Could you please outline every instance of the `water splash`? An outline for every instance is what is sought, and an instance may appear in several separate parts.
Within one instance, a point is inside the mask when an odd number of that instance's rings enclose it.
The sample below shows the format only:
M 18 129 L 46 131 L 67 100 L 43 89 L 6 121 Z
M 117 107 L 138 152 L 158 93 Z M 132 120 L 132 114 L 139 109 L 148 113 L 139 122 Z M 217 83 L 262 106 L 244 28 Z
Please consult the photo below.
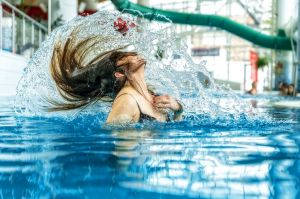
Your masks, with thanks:
M 155 88 L 156 93 L 167 93 L 181 100 L 185 108 L 186 119 L 194 121 L 203 121 L 203 115 L 209 117 L 211 122 L 218 121 L 236 121 L 240 119 L 249 121 L 268 120 L 265 114 L 256 112 L 249 102 L 244 101 L 236 95 L 227 87 L 215 83 L 209 74 L 205 67 L 205 62 L 198 64 L 194 63 L 191 57 L 187 52 L 187 45 L 176 35 L 171 23 L 148 22 L 140 18 L 118 12 L 112 12 L 102 11 L 87 17 L 78 17 L 62 26 L 54 30 L 41 47 L 32 57 L 25 70 L 17 88 L 17 95 L 15 101 L 15 109 L 18 114 L 27 115 L 50 116 L 61 116 L 74 119 L 79 116 L 92 115 L 99 117 L 100 121 L 104 122 L 103 115 L 107 114 L 110 104 L 100 102 L 81 111 L 79 110 L 62 112 L 50 113 L 43 111 L 48 105 L 47 98 L 59 100 L 63 100 L 59 94 L 49 72 L 49 65 L 55 43 L 59 41 L 65 41 L 76 27 L 80 27 L 80 31 L 77 36 L 79 40 L 96 35 L 105 38 L 105 42 L 99 43 L 92 53 L 97 54 L 129 45 L 128 49 L 136 51 L 147 60 L 146 73 L 146 81 Z M 124 35 L 115 29 L 114 22 L 120 17 L 126 22 L 136 24 L 136 28 L 130 28 Z M 202 79 L 198 79 L 201 73 Z M 210 82 L 207 86 L 204 82 Z M 95 106 L 97 106 L 97 112 L 95 112 Z

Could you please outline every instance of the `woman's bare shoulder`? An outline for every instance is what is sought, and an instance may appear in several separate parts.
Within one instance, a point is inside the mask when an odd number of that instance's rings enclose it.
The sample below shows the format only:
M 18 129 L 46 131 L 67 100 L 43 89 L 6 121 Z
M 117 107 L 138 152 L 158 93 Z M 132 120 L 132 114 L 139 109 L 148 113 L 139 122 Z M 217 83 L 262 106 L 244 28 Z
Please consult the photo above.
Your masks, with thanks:
M 138 94 L 135 89 L 134 89 L 130 87 L 126 87 L 122 89 L 121 89 L 117 96 L 116 95 L 116 99 L 121 98 L 123 99 L 131 97 L 131 98 L 136 99 L 136 97 Z
M 134 97 L 130 92 L 126 91 L 123 92 L 120 92 L 114 101 L 113 104 L 112 108 L 107 120 L 107 123 L 118 123 L 135 122 L 137 121 L 139 116 L 139 112 L 138 105 Z
M 136 95 L 137 95 L 135 90 L 132 88 L 128 87 L 124 87 L 118 94 L 115 99 L 113 103 L 113 107 L 112 108 L 118 107 L 122 107 L 122 109 L 128 109 L 128 108 L 132 109 L 132 108 L 136 109 L 136 107 L 138 107 Z

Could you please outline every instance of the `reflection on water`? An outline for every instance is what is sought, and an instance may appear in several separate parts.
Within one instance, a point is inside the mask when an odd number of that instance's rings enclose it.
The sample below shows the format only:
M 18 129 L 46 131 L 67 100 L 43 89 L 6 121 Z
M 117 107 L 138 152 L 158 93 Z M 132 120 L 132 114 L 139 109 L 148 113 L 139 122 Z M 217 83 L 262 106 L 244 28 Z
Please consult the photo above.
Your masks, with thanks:
M 234 125 L 222 128 L 213 124 L 187 128 L 177 126 L 157 125 L 152 128 L 124 130 L 111 129 L 94 126 L 78 121 L 68 122 L 55 118 L 37 118 L 15 117 L 10 107 L 1 101 L 0 116 L 0 198 L 84 198 L 168 198 L 172 196 L 176 198 L 230 198 L 234 197 L 245 198 L 259 197 L 266 198 L 272 197 L 299 198 L 300 165 L 299 160 L 300 136 L 299 109 L 277 109 L 265 108 L 265 111 L 270 111 L 276 120 L 289 117 L 294 122 L 277 125 L 266 125 L 259 128 L 254 126 L 242 128 Z

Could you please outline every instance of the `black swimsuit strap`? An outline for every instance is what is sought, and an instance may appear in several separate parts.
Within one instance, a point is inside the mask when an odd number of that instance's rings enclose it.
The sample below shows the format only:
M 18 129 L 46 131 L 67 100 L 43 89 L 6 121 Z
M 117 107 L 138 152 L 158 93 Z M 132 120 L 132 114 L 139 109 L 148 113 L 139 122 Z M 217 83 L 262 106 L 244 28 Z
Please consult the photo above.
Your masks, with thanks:
M 140 108 L 139 104 L 134 96 L 135 95 L 133 95 L 129 93 L 122 93 L 122 94 L 117 96 L 115 99 L 116 99 L 121 96 L 123 95 L 127 95 L 126 94 L 132 97 L 135 101 L 137 105 L 140 112 L 141 114 L 142 112 Z
M 148 120 L 153 121 L 157 120 L 156 118 L 147 114 L 144 114 L 141 109 L 138 102 L 134 96 L 135 95 L 133 95 L 129 93 L 123 93 L 119 95 L 114 99 L 116 99 L 121 96 L 127 94 L 131 96 L 135 101 L 138 107 L 140 114 L 139 122 L 141 122 L 145 120 Z M 169 122 L 170 120 L 170 118 L 168 114 L 167 117 L 166 121 Z

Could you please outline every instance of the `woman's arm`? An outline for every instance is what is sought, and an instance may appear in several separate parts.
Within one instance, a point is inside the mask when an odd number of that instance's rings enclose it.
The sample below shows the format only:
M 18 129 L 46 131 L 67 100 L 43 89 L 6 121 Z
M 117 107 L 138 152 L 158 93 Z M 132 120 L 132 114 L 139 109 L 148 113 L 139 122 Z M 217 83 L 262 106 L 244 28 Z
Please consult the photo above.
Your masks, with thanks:
M 123 94 L 123 95 L 117 98 L 114 102 L 111 110 L 106 121 L 106 123 L 111 124 L 122 124 L 136 122 L 139 120 L 139 110 L 136 102 L 134 98 L 127 94 Z
M 183 108 L 181 104 L 176 100 L 176 101 L 179 105 L 179 110 L 178 108 L 175 112 L 174 110 L 174 120 L 177 121 L 182 120 L 182 118 Z
M 182 119 L 183 108 L 181 104 L 176 99 L 171 96 L 167 95 L 162 95 L 154 98 L 154 106 L 157 108 L 167 108 L 171 109 L 174 113 L 174 120 L 177 121 Z

